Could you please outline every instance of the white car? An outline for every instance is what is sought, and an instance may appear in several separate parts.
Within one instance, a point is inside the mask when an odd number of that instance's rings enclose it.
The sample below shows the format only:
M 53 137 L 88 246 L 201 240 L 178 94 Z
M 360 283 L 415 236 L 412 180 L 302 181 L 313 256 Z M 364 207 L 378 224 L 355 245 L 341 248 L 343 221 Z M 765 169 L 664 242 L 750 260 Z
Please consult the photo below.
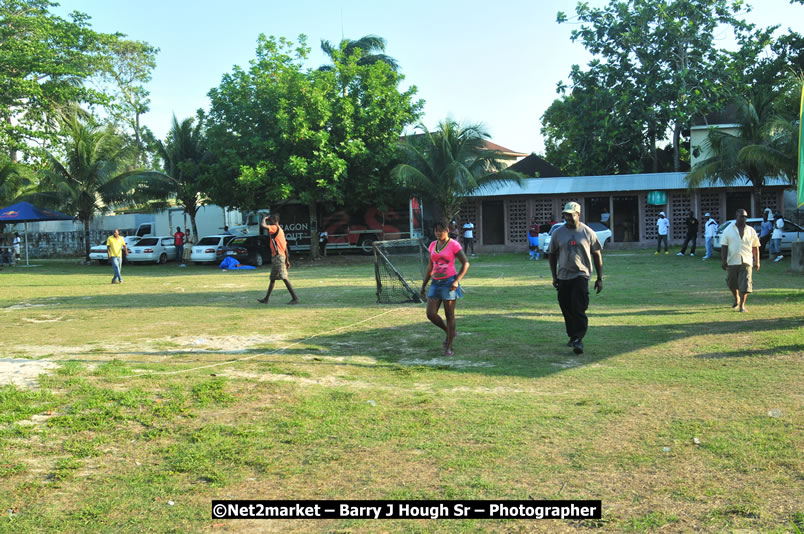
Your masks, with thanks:
M 193 263 L 219 263 L 224 257 L 223 247 L 236 237 L 235 235 L 223 234 L 202 237 L 197 244 L 192 247 L 190 259 Z
M 784 226 L 782 230 L 782 235 L 780 247 L 782 251 L 792 251 L 792 243 L 799 239 L 804 240 L 804 228 L 803 228 L 784 218 Z M 734 219 L 725 222 L 719 226 L 713 241 L 713 247 L 718 250 L 721 248 L 720 241 L 723 233 L 727 227 L 735 223 Z M 763 220 L 762 218 L 747 218 L 746 223 L 754 228 L 758 236 L 760 233 L 760 226 Z
M 106 244 L 105 242 L 91 247 L 90 252 L 89 259 L 102 264 L 108 263 L 108 256 Z M 124 239 L 129 250 L 142 238 L 139 236 L 126 236 Z
M 131 252 L 128 253 L 127 258 L 128 262 L 151 262 L 163 264 L 170 260 L 176 260 L 176 251 L 175 242 L 173 236 L 161 236 L 157 237 L 150 236 L 141 238 L 133 247 L 130 247 Z
M 595 233 L 600 243 L 602 248 L 604 248 L 611 243 L 612 237 L 612 231 L 602 223 L 598 222 L 589 222 L 591 223 L 586 223 Z M 552 226 L 547 234 L 543 233 L 540 233 L 539 238 L 539 245 L 545 254 L 549 251 L 549 248 L 551 237 L 557 229 L 561 227 L 565 224 L 563 221 Z

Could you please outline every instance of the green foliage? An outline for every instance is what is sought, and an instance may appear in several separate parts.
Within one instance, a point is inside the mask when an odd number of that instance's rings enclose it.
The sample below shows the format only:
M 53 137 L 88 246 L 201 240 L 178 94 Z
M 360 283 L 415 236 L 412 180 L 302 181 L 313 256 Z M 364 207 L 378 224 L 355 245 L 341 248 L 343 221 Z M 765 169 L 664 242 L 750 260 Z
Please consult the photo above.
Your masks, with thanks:
M 686 180 L 690 187 L 697 187 L 706 181 L 720 182 L 727 185 L 744 182 L 750 183 L 755 189 L 755 214 L 761 211 L 761 194 L 767 177 L 780 176 L 786 177 L 791 183 L 795 179 L 798 144 L 798 129 L 795 115 L 785 117 L 777 113 L 777 107 L 784 109 L 784 100 L 774 101 L 772 94 L 753 90 L 749 96 L 737 99 L 736 103 L 738 127 L 737 135 L 715 128 L 711 129 L 703 148 L 712 155 L 698 163 L 687 176 Z M 800 97 L 800 86 L 792 95 Z
M 485 142 L 490 136 L 480 125 L 462 125 L 448 118 L 440 123 L 436 132 L 430 132 L 422 123 L 418 127 L 423 136 L 410 138 L 398 144 L 403 162 L 394 167 L 392 176 L 422 197 L 435 203 L 445 217 L 452 219 L 457 217 L 465 197 L 472 193 L 494 185 L 514 181 L 518 182 L 523 178 L 520 173 L 506 169 L 498 151 L 485 149 Z
M 201 120 L 194 124 L 194 119 L 188 118 L 179 123 L 174 115 L 172 122 L 171 129 L 165 142 L 157 141 L 156 145 L 158 154 L 161 159 L 164 173 L 169 178 L 165 193 L 175 196 L 176 200 L 190 217 L 194 235 L 198 237 L 196 221 L 196 215 L 205 198 L 202 192 L 204 186 L 203 177 L 207 164 L 209 153 L 203 133 Z
M 304 35 L 295 43 L 283 38 L 259 36 L 256 55 L 247 71 L 237 67 L 223 78 L 219 87 L 210 91 L 211 108 L 207 119 L 209 144 L 214 151 L 213 170 L 208 174 L 206 190 L 215 203 L 252 209 L 293 199 L 309 204 L 321 202 L 344 203 L 355 197 L 366 203 L 381 203 L 390 183 L 387 171 L 393 155 L 393 146 L 405 125 L 414 121 L 422 104 L 412 101 L 416 88 L 401 93 L 397 87 L 403 78 L 383 61 L 364 63 L 360 52 L 349 53 L 333 50 L 333 68 L 313 71 L 304 69 L 303 64 L 309 52 Z
M 159 173 L 143 171 L 122 171 L 124 162 L 129 161 L 131 148 L 110 126 L 100 127 L 90 118 L 83 121 L 76 113 L 64 117 L 63 128 L 65 161 L 60 161 L 51 151 L 46 151 L 48 166 L 40 172 L 39 192 L 33 198 L 49 203 L 84 223 L 85 233 L 85 251 L 88 259 L 90 245 L 88 237 L 89 223 L 97 213 L 105 212 L 115 205 L 122 205 L 141 196 L 150 196 L 155 185 L 164 183 L 164 176 Z
M 572 31 L 572 41 L 580 40 L 588 51 L 596 56 L 585 72 L 575 65 L 571 70 L 572 92 L 553 103 L 543 117 L 547 158 L 571 175 L 676 170 L 683 170 L 686 154 L 683 147 L 690 122 L 722 107 L 746 86 L 749 74 L 771 78 L 798 49 L 795 36 L 790 37 L 787 48 L 780 47 L 770 65 L 763 65 L 762 60 L 772 40 L 773 28 L 759 30 L 739 18 L 747 10 L 740 0 L 629 0 L 625 2 L 611 0 L 605 7 L 595 8 L 580 2 L 575 11 L 581 28 Z M 716 39 L 722 28 L 731 28 L 741 48 L 736 54 L 719 48 Z M 666 142 L 672 150 L 670 161 L 663 163 L 659 145 Z M 559 12 L 558 23 L 567 22 L 567 16 Z M 558 90 L 563 93 L 567 88 L 560 84 Z
M 59 4 L 46 0 L 4 0 L 0 5 L 0 120 L 0 151 L 15 161 L 19 150 L 29 159 L 44 157 L 43 149 L 58 143 L 58 117 L 78 104 L 107 105 L 113 116 L 119 111 L 138 113 L 147 108 L 147 93 L 141 84 L 149 80 L 156 49 L 146 43 L 124 40 L 121 34 L 107 35 L 91 30 L 88 15 L 74 10 L 67 19 L 52 14 L 49 10 Z M 96 76 L 115 79 L 117 90 L 107 94 L 84 83 Z

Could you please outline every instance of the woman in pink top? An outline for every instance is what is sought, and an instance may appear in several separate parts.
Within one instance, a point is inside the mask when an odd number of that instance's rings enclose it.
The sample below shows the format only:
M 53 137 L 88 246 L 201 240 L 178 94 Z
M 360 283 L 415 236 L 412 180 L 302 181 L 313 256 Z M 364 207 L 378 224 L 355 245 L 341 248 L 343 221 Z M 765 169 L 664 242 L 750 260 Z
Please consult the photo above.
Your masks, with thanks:
M 432 283 L 426 295 L 427 301 L 427 319 L 446 332 L 446 338 L 442 344 L 445 356 L 450 356 L 454 354 L 452 345 L 456 334 L 455 307 L 457 298 L 462 297 L 460 283 L 469 268 L 469 263 L 463 249 L 457 240 L 449 237 L 449 223 L 446 218 L 436 222 L 434 229 L 436 240 L 429 245 L 430 257 L 421 290 L 421 296 L 424 300 L 427 283 L 432 277 Z M 439 316 L 438 311 L 443 301 L 446 322 Z M 456 271 L 454 263 L 456 257 L 462 264 L 460 272 Z

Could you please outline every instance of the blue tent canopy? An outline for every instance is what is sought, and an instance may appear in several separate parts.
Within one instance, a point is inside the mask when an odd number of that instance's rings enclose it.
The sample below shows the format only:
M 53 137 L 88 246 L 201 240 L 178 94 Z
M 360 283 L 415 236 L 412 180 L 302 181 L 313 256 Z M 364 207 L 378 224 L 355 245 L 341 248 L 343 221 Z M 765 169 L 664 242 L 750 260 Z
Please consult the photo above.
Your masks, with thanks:
M 0 223 L 12 223 L 59 220 L 71 220 L 74 218 L 56 211 L 41 209 L 27 202 L 20 202 L 0 210 Z
M 24 229 L 26 253 L 26 266 L 28 263 L 27 222 L 62 220 L 72 220 L 73 217 L 51 210 L 47 210 L 39 208 L 27 202 L 20 202 L 0 210 L 0 224 L 5 223 L 25 223 Z

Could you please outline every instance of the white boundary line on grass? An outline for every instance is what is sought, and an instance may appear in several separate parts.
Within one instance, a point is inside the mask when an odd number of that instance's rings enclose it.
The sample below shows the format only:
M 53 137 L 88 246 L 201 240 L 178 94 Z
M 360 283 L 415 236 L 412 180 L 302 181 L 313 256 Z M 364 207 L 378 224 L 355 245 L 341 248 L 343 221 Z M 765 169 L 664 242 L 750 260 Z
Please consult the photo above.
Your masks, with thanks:
M 120 378 L 132 378 L 159 375 L 172 375 L 212 368 L 233 364 L 253 359 L 259 356 L 263 356 L 276 354 L 320 336 L 328 335 L 339 331 L 349 329 L 361 324 L 378 318 L 393 312 L 412 309 L 408 307 L 397 307 L 386 311 L 363 320 L 328 331 L 312 335 L 302 340 L 297 341 L 286 346 L 267 352 L 262 352 L 245 357 L 227 361 L 174 371 L 160 371 L 144 372 L 132 375 L 124 376 Z M 498 277 L 483 283 L 471 287 L 479 287 L 486 284 L 503 278 L 504 273 L 500 273 Z

